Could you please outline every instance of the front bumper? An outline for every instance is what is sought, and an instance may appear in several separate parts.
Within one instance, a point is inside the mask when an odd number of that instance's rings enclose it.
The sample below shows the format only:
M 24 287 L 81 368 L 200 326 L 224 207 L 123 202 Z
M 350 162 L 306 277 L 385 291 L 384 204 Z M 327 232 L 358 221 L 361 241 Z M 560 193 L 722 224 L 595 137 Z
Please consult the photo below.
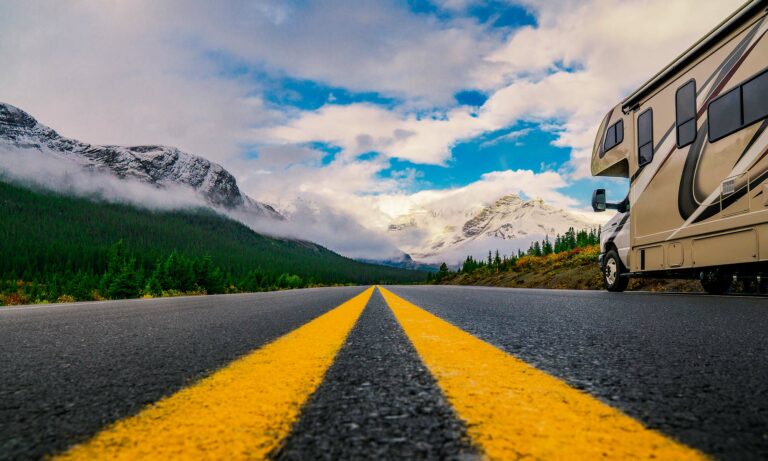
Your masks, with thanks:
M 600 253 L 599 257 L 598 258 L 599 266 L 601 269 L 601 271 L 604 267 L 605 253 Z

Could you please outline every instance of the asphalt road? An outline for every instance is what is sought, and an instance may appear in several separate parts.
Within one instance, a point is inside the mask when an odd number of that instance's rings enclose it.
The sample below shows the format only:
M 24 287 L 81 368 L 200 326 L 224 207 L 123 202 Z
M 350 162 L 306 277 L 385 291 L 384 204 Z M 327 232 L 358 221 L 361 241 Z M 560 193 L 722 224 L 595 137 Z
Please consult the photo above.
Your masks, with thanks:
M 531 290 L 452 287 L 387 287 L 395 294 L 481 340 L 620 411 L 645 426 L 702 453 L 721 459 L 768 459 L 768 301 L 764 298 Z M 321 316 L 363 291 L 363 286 L 256 294 L 12 308 L 0 308 L 0 459 L 35 459 L 58 454 L 89 439 L 110 424 L 141 412 L 146 406 L 175 393 L 241 357 Z M 375 292 L 315 391 L 307 400 L 290 432 L 272 456 L 283 459 L 353 459 L 368 458 L 477 459 L 483 448 L 470 437 L 472 428 L 455 410 L 379 293 Z M 494 401 L 477 401 L 492 411 Z
M 36 459 L 62 450 L 89 437 L 108 424 L 138 411 L 144 406 L 172 393 L 238 357 L 298 327 L 361 292 L 363 288 L 354 287 L 221 296 L 161 299 L 0 309 L 0 356 L 2 360 L 0 379 L 0 459 Z

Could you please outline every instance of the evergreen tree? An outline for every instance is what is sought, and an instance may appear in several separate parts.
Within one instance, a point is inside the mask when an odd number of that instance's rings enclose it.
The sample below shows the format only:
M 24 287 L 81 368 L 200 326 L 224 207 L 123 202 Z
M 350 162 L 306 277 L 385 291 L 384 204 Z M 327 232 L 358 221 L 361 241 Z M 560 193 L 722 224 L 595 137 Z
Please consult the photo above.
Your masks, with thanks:
M 142 284 L 140 273 L 136 269 L 136 263 L 134 259 L 129 261 L 124 261 L 119 273 L 112 279 L 107 292 L 109 297 L 113 299 L 124 299 L 137 297 Z
M 544 255 L 548 255 L 553 253 L 553 247 L 547 235 L 545 239 L 542 244 L 542 254 Z
M 436 276 L 436 280 L 439 282 L 449 274 L 449 270 L 446 263 L 444 261 L 439 267 L 438 272 Z

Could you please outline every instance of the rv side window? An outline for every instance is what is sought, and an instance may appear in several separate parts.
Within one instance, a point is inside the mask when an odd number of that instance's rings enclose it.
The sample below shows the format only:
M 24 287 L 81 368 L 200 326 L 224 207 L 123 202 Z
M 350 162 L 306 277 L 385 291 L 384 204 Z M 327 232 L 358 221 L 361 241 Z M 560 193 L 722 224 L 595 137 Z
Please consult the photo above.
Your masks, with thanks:
M 768 117 L 768 71 L 765 71 L 714 100 L 710 103 L 708 109 L 709 141 L 714 142 L 762 119 Z
M 651 108 L 639 115 L 637 123 L 638 137 L 638 165 L 642 166 L 651 162 L 653 158 L 653 113 Z
M 744 126 L 749 125 L 768 116 L 768 71 L 766 71 L 744 84 L 742 92 Z
M 696 118 L 696 88 L 695 81 L 693 79 L 679 88 L 676 93 L 676 125 L 677 147 L 682 148 L 694 142 L 697 133 Z
M 619 121 L 610 126 L 606 131 L 606 135 L 603 148 L 604 152 L 606 152 L 622 142 L 624 134 L 623 125 L 623 120 L 619 120 Z
M 741 120 L 741 87 L 738 87 L 719 97 L 710 103 L 708 109 L 709 141 L 713 142 L 722 138 L 740 129 L 742 125 Z

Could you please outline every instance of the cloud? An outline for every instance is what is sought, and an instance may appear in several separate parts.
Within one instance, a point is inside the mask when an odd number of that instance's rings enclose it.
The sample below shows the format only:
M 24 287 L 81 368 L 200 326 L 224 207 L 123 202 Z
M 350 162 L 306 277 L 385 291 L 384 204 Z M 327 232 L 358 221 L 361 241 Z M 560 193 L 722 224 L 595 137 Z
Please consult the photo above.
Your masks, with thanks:
M 31 113 L 43 123 L 53 126 L 64 135 L 99 144 L 155 144 L 172 145 L 219 162 L 240 154 L 240 144 L 249 140 L 248 127 L 273 119 L 274 115 L 253 92 L 253 84 L 234 78 L 223 78 L 199 50 L 185 43 L 179 30 L 162 26 L 162 17 L 153 16 L 156 9 L 151 3 L 82 1 L 73 3 L 31 1 L 0 5 L 0 62 L 4 63 L 0 77 L 1 99 Z
M 114 203 L 120 203 L 151 210 L 168 210 L 210 208 L 206 200 L 189 188 L 181 186 L 165 185 L 161 188 L 135 180 L 119 178 L 108 172 L 90 170 L 69 159 L 58 158 L 59 153 L 47 150 L 11 148 L 0 145 L 0 178 L 42 190 Z M 295 200 L 282 210 L 290 219 L 286 221 L 272 220 L 235 210 L 215 209 L 220 213 L 245 224 L 257 232 L 275 236 L 316 242 L 348 257 L 374 259 L 388 259 L 402 254 L 382 229 L 369 229 L 363 226 L 352 215 L 330 208 L 321 202 L 306 200 Z
M 70 5 L 36 0 L 0 6 L 0 51 L 2 100 L 25 109 L 66 136 L 102 144 L 168 144 L 225 164 L 242 152 L 242 146 L 261 141 L 252 127 L 283 125 L 289 112 L 264 104 L 261 84 L 253 71 L 313 80 L 352 91 L 374 92 L 397 97 L 404 107 L 426 109 L 454 104 L 454 94 L 468 86 L 489 87 L 481 81 L 493 65 L 482 58 L 496 47 L 496 40 L 471 20 L 441 21 L 427 15 L 413 15 L 403 3 L 384 1 L 302 3 L 273 1 L 212 3 L 203 1 L 143 1 L 108 3 L 86 0 Z M 412 142 L 403 146 L 414 159 L 433 160 Z M 396 127 L 385 135 L 398 144 L 410 131 Z M 365 145 L 365 132 L 354 135 L 356 147 Z M 388 140 L 373 135 L 370 145 L 376 147 Z M 436 123 L 434 136 L 442 135 Z
M 559 173 L 552 171 L 537 173 L 530 170 L 506 170 L 485 173 L 481 179 L 464 187 L 424 190 L 411 194 L 382 194 L 372 200 L 374 206 L 389 216 L 394 217 L 407 213 L 415 209 L 426 207 L 433 209 L 453 210 L 457 211 L 474 209 L 491 204 L 504 195 L 517 194 L 530 198 L 540 198 L 557 207 L 570 208 L 578 206 L 578 202 L 558 191 L 569 184 Z
M 388 156 L 423 164 L 444 164 L 450 157 L 451 148 L 460 139 L 479 135 L 487 128 L 469 112 L 461 108 L 452 110 L 446 114 L 423 115 L 397 111 L 366 103 L 347 105 L 327 105 L 316 111 L 306 111 L 284 125 L 257 130 L 257 136 L 267 142 L 289 144 L 320 141 L 337 145 L 343 148 L 345 156 L 354 156 L 373 150 Z
M 523 128 L 525 129 L 515 130 L 503 135 L 484 142 L 480 144 L 480 147 L 483 148 L 489 147 L 503 142 L 512 141 L 517 141 L 522 138 L 528 135 L 534 129 L 530 128 Z
M 485 48 L 477 50 L 492 67 L 482 66 L 485 81 L 480 86 L 493 88 L 487 101 L 479 109 L 460 107 L 432 112 L 412 111 L 406 106 L 387 108 L 369 104 L 327 105 L 316 111 L 299 113 L 284 124 L 258 132 L 267 140 L 280 143 L 305 142 L 321 140 L 338 144 L 351 156 L 366 150 L 377 150 L 388 156 L 418 163 L 444 165 L 451 156 L 451 150 L 458 142 L 512 126 L 521 121 L 545 123 L 555 128 L 556 146 L 571 148 L 573 152 L 569 167 L 575 179 L 587 176 L 594 134 L 602 116 L 625 95 L 656 72 L 738 6 L 738 0 L 727 2 L 681 0 L 672 4 L 664 0 L 642 1 L 595 1 L 590 2 L 550 1 L 524 1 L 524 5 L 535 13 L 538 25 L 521 27 L 489 53 Z M 637 27 L 624 27 L 628 17 L 635 24 L 643 24 L 642 34 Z M 409 133 L 408 137 L 398 139 L 397 132 Z
M 483 61 L 483 55 L 494 48 L 495 41 L 481 25 L 469 20 L 440 21 L 429 16 L 412 14 L 405 3 L 387 0 L 364 0 L 358 1 L 329 0 L 321 2 L 289 2 L 275 1 L 227 3 L 225 7 L 207 2 L 181 2 L 185 10 L 183 22 L 191 32 L 205 38 L 217 49 L 224 50 L 232 56 L 250 63 L 260 63 L 291 76 L 318 81 L 355 91 L 374 91 L 398 97 L 412 104 L 447 104 L 453 102 L 453 94 L 469 85 L 483 85 L 482 75 L 495 64 Z M 266 7 L 279 12 L 279 21 L 272 20 L 275 14 L 264 15 L 262 11 Z M 171 20 L 173 24 L 179 25 L 179 19 Z
M 269 235 L 299 239 L 318 243 L 347 257 L 363 259 L 384 260 L 401 256 L 402 252 L 385 233 L 383 229 L 371 229 L 363 226 L 354 216 L 330 207 L 321 202 L 303 199 L 292 201 L 288 207 L 281 210 L 289 218 L 284 221 L 258 219 L 238 213 L 229 213 L 232 217 L 245 223 L 258 232 Z
M 256 156 L 259 166 L 268 169 L 263 171 L 269 171 L 275 169 L 285 169 L 296 165 L 319 166 L 321 161 L 325 154 L 324 152 L 301 145 L 286 145 L 282 146 L 264 146 L 256 149 Z
M 573 181 L 587 175 L 596 125 L 608 109 L 736 8 L 740 1 L 641 0 L 522 0 L 518 2 L 536 17 L 536 25 L 498 32 L 466 15 L 474 0 L 441 0 L 439 6 L 451 11 L 450 17 L 410 12 L 405 2 L 384 0 L 308 2 L 267 0 L 252 2 L 210 2 L 199 0 L 109 2 L 86 0 L 72 3 L 32 0 L 0 4 L 0 98 L 29 112 L 64 135 L 98 144 L 169 144 L 220 163 L 235 174 L 243 190 L 258 199 L 290 207 L 298 196 L 316 205 L 296 210 L 301 222 L 323 243 L 357 253 L 366 240 L 379 242 L 377 235 L 360 231 L 382 229 L 397 211 L 436 201 L 452 206 L 468 206 L 512 192 L 541 197 L 560 206 L 575 208 L 580 203 L 561 191 Z M 490 172 L 466 187 L 406 193 L 418 180 L 418 170 L 386 178 L 381 175 L 397 158 L 418 164 L 451 165 L 452 148 L 459 142 L 514 127 L 523 120 L 556 134 L 555 145 L 572 149 L 569 165 L 541 173 L 522 170 Z M 334 88 L 380 95 L 395 101 L 384 105 L 361 102 L 343 105 L 331 98 L 318 110 L 306 111 L 266 103 L 263 73 L 273 78 L 309 79 Z M 479 90 L 489 97 L 481 107 L 458 106 L 453 95 L 462 90 Z M 334 156 L 311 146 L 318 141 L 340 147 Z M 346 227 L 355 241 L 346 243 L 337 238 Z M 385 243 L 372 245 L 383 255 Z M 380 155 L 360 158 L 373 151 Z
M 488 56 L 489 60 L 499 65 L 506 77 L 514 81 L 510 86 L 499 91 L 490 102 L 494 113 L 504 113 L 510 104 L 522 97 L 536 102 L 538 106 L 524 111 L 523 117 L 557 116 L 561 128 L 555 145 L 574 149 L 569 165 L 575 179 L 589 176 L 589 163 L 594 136 L 600 120 L 607 110 L 663 67 L 741 5 L 741 0 L 719 1 L 682 0 L 672 2 L 664 0 L 640 1 L 597 0 L 586 2 L 576 2 L 569 0 L 521 0 L 522 4 L 534 12 L 538 25 L 520 28 L 497 50 Z M 522 80 L 526 82 L 525 92 L 515 90 Z
M 132 179 L 121 179 L 111 173 L 89 170 L 71 160 L 57 158 L 58 153 L 45 150 L 10 148 L 0 145 L 0 177 L 38 189 L 51 191 L 68 195 L 98 199 L 113 203 L 123 203 L 142 208 L 156 210 L 184 209 L 210 207 L 203 198 L 187 187 L 168 185 L 161 188 Z

